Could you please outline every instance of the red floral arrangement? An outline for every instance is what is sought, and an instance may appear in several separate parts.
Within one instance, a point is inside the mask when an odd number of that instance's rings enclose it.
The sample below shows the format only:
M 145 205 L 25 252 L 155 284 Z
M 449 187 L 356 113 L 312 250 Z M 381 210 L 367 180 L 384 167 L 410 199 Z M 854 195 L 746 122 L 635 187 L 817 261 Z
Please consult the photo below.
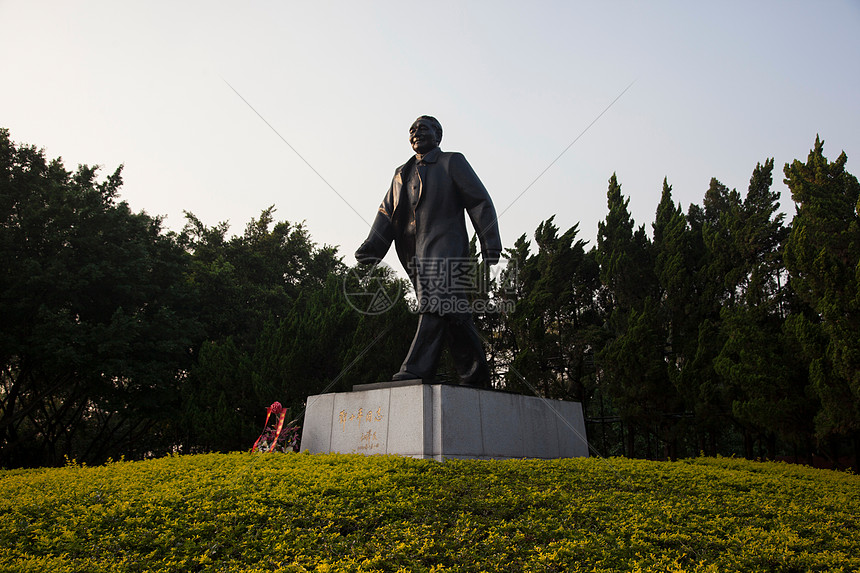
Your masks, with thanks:
M 284 422 L 287 411 L 280 402 L 275 401 L 267 409 L 267 414 L 263 431 L 252 447 L 252 451 L 267 452 L 278 452 L 299 451 L 299 426 L 294 425 L 295 420 L 291 421 L 285 429 Z M 269 426 L 270 417 L 276 425 L 273 428 Z

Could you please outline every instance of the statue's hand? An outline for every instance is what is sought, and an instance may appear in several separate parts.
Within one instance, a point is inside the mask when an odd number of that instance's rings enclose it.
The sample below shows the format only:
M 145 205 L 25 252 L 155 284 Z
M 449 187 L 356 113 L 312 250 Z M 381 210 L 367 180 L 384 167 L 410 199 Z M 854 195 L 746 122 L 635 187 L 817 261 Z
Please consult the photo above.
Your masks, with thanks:
M 368 241 L 365 241 L 354 254 L 359 264 L 366 265 L 377 264 L 381 259 L 372 252 L 371 246 Z

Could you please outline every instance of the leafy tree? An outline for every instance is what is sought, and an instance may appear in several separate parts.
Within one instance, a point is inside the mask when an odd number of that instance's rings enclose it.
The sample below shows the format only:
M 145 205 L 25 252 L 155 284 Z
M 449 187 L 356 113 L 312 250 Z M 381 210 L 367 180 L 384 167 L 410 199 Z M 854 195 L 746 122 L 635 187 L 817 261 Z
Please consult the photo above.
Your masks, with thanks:
M 187 280 L 200 292 L 198 312 L 204 319 L 207 338 L 182 390 L 185 434 L 183 443 L 188 451 L 233 450 L 249 447 L 262 426 L 266 406 L 277 400 L 290 410 L 290 418 L 301 418 L 306 396 L 328 391 L 349 390 L 352 385 L 387 380 L 398 368 L 414 332 L 413 317 L 402 297 L 387 313 L 377 316 L 363 314 L 350 304 L 344 292 L 357 290 L 355 274 L 345 267 L 331 246 L 317 247 L 303 225 L 274 221 L 272 206 L 247 225 L 243 235 L 226 239 L 227 225 L 223 223 L 209 229 L 190 213 L 182 241 L 193 257 Z M 390 276 L 385 280 L 403 290 L 406 285 Z
M 610 179 L 607 194 L 608 213 L 605 220 L 598 223 L 597 248 L 596 255 L 600 270 L 600 279 L 605 288 L 605 310 L 611 314 L 619 307 L 621 315 L 632 309 L 641 307 L 646 297 L 655 293 L 655 279 L 651 257 L 651 245 L 643 226 L 633 231 L 634 223 L 628 209 L 629 199 L 625 199 L 621 193 L 621 187 L 614 172 Z
M 736 248 L 736 233 L 741 207 L 741 197 L 737 191 L 729 189 L 715 178 L 711 178 L 701 206 L 691 204 L 686 215 L 689 228 L 690 263 L 693 279 L 692 289 L 694 296 L 690 304 L 690 323 L 697 326 L 689 334 L 689 342 L 696 345 L 687 352 L 688 360 L 681 372 L 678 383 L 688 407 L 694 414 L 699 450 L 711 455 L 724 451 L 720 444 L 734 428 L 736 422 L 732 414 L 732 395 L 725 378 L 716 371 L 714 364 L 725 343 L 721 314 L 723 307 L 734 304 L 739 276 L 742 272 L 739 267 L 740 257 Z
M 666 380 L 672 384 L 662 389 L 665 394 L 663 401 L 664 415 L 658 423 L 660 437 L 667 445 L 666 451 L 667 457 L 673 458 L 678 456 L 679 440 L 683 437 L 686 414 L 694 409 L 695 403 L 686 396 L 686 405 L 682 401 L 688 385 L 689 376 L 684 376 L 696 352 L 698 320 L 695 278 L 697 270 L 693 254 L 691 232 L 680 206 L 676 206 L 672 198 L 672 188 L 664 177 L 661 199 L 657 209 L 653 230 L 654 270 L 659 287 L 659 321 L 657 325 L 659 336 L 664 341 L 662 361 L 666 369 Z
M 599 321 L 595 300 L 598 287 L 598 270 L 593 251 L 585 252 L 585 241 L 577 238 L 578 224 L 559 235 L 559 230 L 551 217 L 539 225 L 535 232 L 538 253 L 531 255 L 524 235 L 506 252 L 512 262 L 516 262 L 518 274 L 515 287 L 509 295 L 515 297 L 517 307 L 507 318 L 508 334 L 506 342 L 513 358 L 505 379 L 505 387 L 511 390 L 587 402 L 593 383 L 593 354 Z
M 843 435 L 853 437 L 855 446 L 860 448 L 860 318 L 860 189 L 857 178 L 846 171 L 847 157 L 843 151 L 835 162 L 829 162 L 823 155 L 823 142 L 817 137 L 805 164 L 797 160 L 784 167 L 785 179 L 796 205 L 796 212 L 785 251 L 785 260 L 793 290 L 810 307 L 811 312 L 793 314 L 789 319 L 791 328 L 800 341 L 809 364 L 809 376 L 815 392 L 821 401 L 821 408 L 815 419 L 817 435 L 821 438 Z
M 742 208 L 741 196 L 735 189 L 730 190 L 713 177 L 703 200 L 703 208 L 691 208 L 691 219 L 697 220 L 695 226 L 700 230 L 705 249 L 703 263 L 701 269 L 700 285 L 705 299 L 711 304 L 707 314 L 715 318 L 719 316 L 720 309 L 726 304 L 735 304 L 738 292 L 736 287 L 741 281 L 742 265 L 737 264 L 743 259 L 734 239 L 738 232 L 739 214 Z
M 752 437 L 757 435 L 763 438 L 770 457 L 777 456 L 776 442 L 777 438 L 806 452 L 811 449 L 812 423 L 816 403 L 808 397 L 805 390 L 808 378 L 805 373 L 798 346 L 789 333 L 783 330 L 783 322 L 776 317 L 766 315 L 760 308 L 744 306 L 725 310 L 721 327 L 725 341 L 714 365 L 716 370 L 731 390 L 731 411 L 734 419 L 745 429 L 744 456 L 754 457 Z
M 489 322 L 484 317 L 478 316 L 478 323 L 483 332 L 489 332 L 490 339 L 493 343 L 490 354 L 493 386 L 521 393 L 531 392 L 518 371 L 511 370 L 514 361 L 521 353 L 523 340 L 520 334 L 523 320 L 516 320 L 511 312 L 499 318 L 498 324 Z M 529 276 L 535 272 L 534 265 L 525 266 L 530 256 L 530 244 L 525 233 L 515 241 L 513 246 L 505 250 L 504 269 L 500 269 L 498 281 L 493 285 L 493 298 L 507 310 L 521 308 L 528 295 L 526 285 L 532 284 L 537 279 Z
M 671 418 L 678 410 L 677 393 L 669 380 L 663 353 L 665 341 L 663 334 L 658 303 L 653 298 L 647 297 L 641 309 L 633 309 L 626 315 L 624 332 L 610 339 L 600 354 L 602 374 L 608 385 L 608 392 L 622 420 L 628 426 L 627 441 L 627 456 L 635 457 L 637 449 L 635 438 L 636 432 L 640 432 L 645 439 L 645 457 L 651 458 L 656 454 L 649 436 L 654 433 L 667 444 L 675 440 Z
M 783 261 L 783 245 L 788 237 L 789 230 L 784 223 L 785 214 L 779 212 L 779 192 L 771 190 L 774 162 L 772 158 L 757 165 L 751 177 L 748 191 L 743 204 L 741 225 L 735 242 L 743 264 L 743 272 L 738 285 L 743 301 L 748 307 L 764 307 L 771 315 L 784 316 L 783 308 L 785 293 L 783 287 L 785 268 Z
M 664 178 L 663 190 L 653 226 L 654 233 L 653 240 L 655 272 L 660 289 L 659 297 L 664 313 L 667 361 L 676 371 L 685 365 L 689 352 L 686 343 L 691 337 L 691 331 L 695 331 L 697 324 L 691 325 L 689 318 L 692 314 L 690 306 L 694 301 L 694 288 L 693 279 L 695 270 L 692 266 L 690 240 L 686 219 L 679 206 L 675 206 L 671 193 L 672 188 Z
M 207 339 L 220 340 L 232 336 L 241 349 L 250 350 L 269 317 L 282 318 L 291 309 L 294 302 L 304 290 L 323 288 L 329 274 L 343 269 L 334 247 L 315 245 L 304 225 L 287 222 L 274 222 L 274 206 L 262 210 L 260 217 L 248 223 L 243 235 L 226 239 L 227 222 L 208 228 L 191 213 L 186 213 L 187 223 L 180 238 L 192 258 L 188 279 L 200 295 L 197 314 L 207 327 Z
M 731 272 L 732 282 L 727 282 L 726 287 L 733 295 L 721 312 L 721 338 L 724 342 L 719 354 L 714 360 L 715 368 L 725 382 L 734 420 L 743 428 L 745 439 L 745 455 L 753 457 L 752 438 L 758 436 L 764 439 L 770 456 L 776 455 L 776 438 L 807 450 L 811 444 L 811 422 L 815 404 L 807 397 L 806 382 L 796 343 L 784 327 L 784 311 L 787 294 L 784 288 L 784 268 L 782 262 L 782 245 L 789 231 L 783 224 L 784 215 L 779 212 L 779 194 L 771 190 L 773 162 L 770 158 L 763 164 L 759 163 L 753 172 L 745 199 L 741 205 L 734 204 L 730 212 L 731 250 L 737 257 Z
M 607 197 L 608 213 L 606 219 L 598 224 L 598 245 L 596 256 L 600 266 L 600 278 L 603 286 L 607 316 L 608 340 L 598 354 L 600 381 L 598 388 L 608 396 L 617 409 L 621 419 L 627 426 L 627 455 L 634 457 L 636 450 L 636 432 L 646 437 L 646 448 L 650 449 L 649 434 L 661 425 L 666 415 L 676 409 L 674 391 L 669 383 L 664 354 L 666 341 L 662 326 L 659 282 L 656 275 L 653 246 L 642 226 L 633 232 L 634 223 L 627 208 L 629 201 L 621 195 L 621 188 L 614 173 L 609 182 Z
M 82 165 L 73 173 L 66 170 L 60 159 L 47 161 L 43 151 L 10 142 L 8 130 L 0 130 L 0 242 L 4 263 L 0 280 L 0 305 L 3 323 L 0 339 L 0 464 L 5 466 L 53 464 L 68 456 L 85 461 L 98 461 L 108 456 L 154 454 L 170 446 L 178 384 L 190 365 L 190 349 L 196 342 L 200 326 L 185 310 L 191 297 L 182 277 L 188 259 L 174 236 L 162 233 L 159 219 L 131 212 L 127 204 L 116 199 L 121 182 L 121 168 L 99 183 L 96 168 Z

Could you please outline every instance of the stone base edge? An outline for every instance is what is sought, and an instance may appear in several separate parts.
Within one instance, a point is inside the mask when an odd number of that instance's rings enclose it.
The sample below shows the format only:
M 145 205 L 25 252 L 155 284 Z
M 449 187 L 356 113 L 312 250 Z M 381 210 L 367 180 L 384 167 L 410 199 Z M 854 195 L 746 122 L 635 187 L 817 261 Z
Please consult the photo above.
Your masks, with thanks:
M 357 386 L 360 390 L 344 393 L 330 393 L 308 397 L 302 436 L 302 451 L 314 453 L 337 452 L 341 453 L 392 454 L 428 459 L 495 459 L 588 457 L 588 450 L 581 404 L 457 386 L 406 381 Z

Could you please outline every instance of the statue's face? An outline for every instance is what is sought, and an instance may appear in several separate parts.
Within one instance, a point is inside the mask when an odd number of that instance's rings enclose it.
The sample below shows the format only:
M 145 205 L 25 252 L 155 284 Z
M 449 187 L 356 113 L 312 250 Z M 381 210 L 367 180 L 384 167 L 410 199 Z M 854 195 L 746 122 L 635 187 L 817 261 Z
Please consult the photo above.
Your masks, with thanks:
M 418 119 L 412 125 L 409 131 L 409 139 L 412 147 L 415 152 L 422 155 L 437 147 L 438 135 L 432 123 L 424 119 Z

